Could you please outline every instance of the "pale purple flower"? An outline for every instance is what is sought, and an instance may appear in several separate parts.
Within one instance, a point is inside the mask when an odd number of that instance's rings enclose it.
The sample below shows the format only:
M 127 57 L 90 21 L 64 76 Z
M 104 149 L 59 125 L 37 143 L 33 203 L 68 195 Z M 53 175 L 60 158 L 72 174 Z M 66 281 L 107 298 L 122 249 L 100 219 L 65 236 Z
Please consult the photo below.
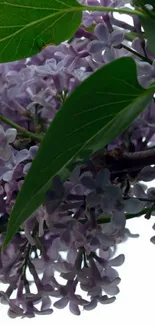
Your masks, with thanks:
M 124 39 L 124 33 L 120 30 L 115 30 L 111 33 L 110 34 L 108 28 L 105 23 L 101 23 L 97 25 L 96 26 L 94 30 L 94 35 L 95 35 L 97 39 L 92 41 L 88 44 L 88 50 L 91 54 L 95 54 L 102 53 L 104 50 L 103 57 L 105 62 L 108 62 L 114 60 L 116 56 L 116 50 L 115 48 L 121 44 Z
M 26 160 L 28 160 L 32 161 L 34 158 L 37 152 L 37 150 L 40 148 L 36 145 L 31 147 L 30 148 L 26 157 Z M 28 162 L 28 163 L 24 165 L 23 172 L 25 175 L 27 174 L 31 166 L 32 162 Z
M 137 66 L 138 78 L 139 83 L 145 88 L 149 88 L 148 87 L 151 83 L 151 82 L 155 81 L 155 61 L 154 59 L 152 65 L 146 62 L 137 62 Z
M 12 154 L 12 152 L 10 144 L 14 142 L 17 134 L 17 130 L 13 128 L 10 128 L 5 131 L 4 130 L 2 126 L 0 124 L 0 158 L 5 161 L 8 161 L 10 158 Z
M 13 177 L 17 172 L 18 175 L 18 169 L 21 174 L 21 168 L 22 166 L 20 165 L 23 161 L 28 159 L 29 157 L 29 151 L 26 149 L 24 149 L 20 151 L 13 152 L 12 156 L 9 161 L 5 164 L 5 166 L 0 167 L 0 179 L 2 179 L 7 182 L 8 182 L 12 181 Z

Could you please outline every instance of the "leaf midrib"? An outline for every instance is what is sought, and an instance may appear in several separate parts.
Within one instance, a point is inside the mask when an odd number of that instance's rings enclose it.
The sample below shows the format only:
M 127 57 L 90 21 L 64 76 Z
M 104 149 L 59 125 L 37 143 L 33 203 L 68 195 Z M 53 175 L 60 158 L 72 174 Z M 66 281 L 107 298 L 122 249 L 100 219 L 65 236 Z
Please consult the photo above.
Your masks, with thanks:
M 62 168 L 61 168 L 52 176 L 53 178 L 56 174 L 60 174 L 68 165 L 74 161 L 75 157 L 79 156 L 78 155 L 89 143 L 90 142 L 104 130 L 105 126 L 103 128 L 98 131 L 95 135 L 88 139 L 83 146 L 84 147 L 80 147 L 80 148 L 73 157 L 64 164 Z M 151 87 L 144 92 L 146 93 L 141 94 L 132 101 L 131 102 L 130 104 L 123 109 L 110 121 L 106 124 L 106 129 L 112 123 L 113 123 L 116 118 L 117 117 L 128 109 L 129 109 L 130 106 L 138 100 L 139 100 L 147 95 L 151 94 L 155 88 L 155 87 Z M 51 183 L 51 178 L 47 183 L 40 188 L 42 189 L 37 190 L 37 188 L 33 191 L 35 191 L 35 195 L 33 196 L 32 194 L 31 199 L 33 202 L 35 198 L 35 197 L 48 188 L 48 187 Z M 17 217 L 12 227 L 14 229 L 16 229 L 16 224 L 18 224 L 18 221 L 23 213 L 27 208 L 28 202 L 24 207 L 21 212 Z M 59 157 L 59 160 L 62 154 L 61 154 L 53 161 L 56 161 Z M 74 147 L 73 147 L 68 150 L 72 150 Z M 76 147 L 80 145 L 81 144 L 79 144 L 75 146 Z
M 82 11 L 81 7 L 77 8 L 79 7 L 73 7 L 70 9 L 57 10 L 57 12 L 44 17 L 29 23 L 25 25 L 24 26 L 24 27 L 15 32 L 8 36 L 0 39 L 0 43 L 4 41 L 8 40 L 19 34 L 21 32 L 33 26 L 43 22 L 49 19 L 50 18 L 51 18 L 61 15 L 59 16 L 73 12 L 77 12 L 77 11 L 81 12 Z M 3 28 L 5 27 L 3 26 L 2 26 Z M 1 25 L 0 27 L 1 29 Z

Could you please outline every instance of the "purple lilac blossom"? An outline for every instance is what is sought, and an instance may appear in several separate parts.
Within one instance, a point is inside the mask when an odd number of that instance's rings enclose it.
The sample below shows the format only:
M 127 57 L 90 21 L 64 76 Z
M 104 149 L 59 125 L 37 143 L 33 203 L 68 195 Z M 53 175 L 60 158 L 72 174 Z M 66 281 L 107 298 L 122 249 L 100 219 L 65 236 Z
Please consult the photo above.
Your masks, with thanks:
M 118 30 L 116 30 L 111 33 L 109 33 L 108 29 L 106 25 L 107 24 L 102 23 L 97 25 L 96 26 L 94 30 L 94 34 L 98 40 L 94 40 L 89 43 L 88 46 L 88 50 L 91 54 L 102 53 L 104 50 L 103 57 L 103 58 L 106 63 L 115 59 L 116 57 L 116 47 L 120 45 L 122 42 L 124 38 L 124 34 L 122 31 Z

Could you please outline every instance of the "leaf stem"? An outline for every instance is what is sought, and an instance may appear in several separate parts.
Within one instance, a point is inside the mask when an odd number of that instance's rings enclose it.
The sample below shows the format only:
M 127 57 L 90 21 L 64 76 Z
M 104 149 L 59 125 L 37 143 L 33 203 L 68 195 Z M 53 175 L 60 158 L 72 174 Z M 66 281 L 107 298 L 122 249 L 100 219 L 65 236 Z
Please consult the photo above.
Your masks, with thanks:
M 149 211 L 150 213 L 150 206 L 149 208 L 145 208 L 139 212 L 135 214 L 125 214 L 126 216 L 126 220 L 132 219 L 136 217 L 140 217 L 148 213 Z M 104 224 L 110 222 L 111 218 L 108 216 L 104 216 L 104 217 L 97 220 L 97 224 Z M 154 209 L 155 211 L 155 206 Z
M 10 120 L 2 115 L 0 115 L 0 121 L 1 121 L 14 128 L 21 132 L 23 134 L 38 142 L 41 142 L 42 141 L 42 137 L 25 129 L 26 128 L 22 127 L 14 122 Z
M 122 43 L 122 48 L 123 48 L 130 52 L 136 56 L 142 59 L 142 60 L 147 62 L 152 65 L 152 60 L 148 58 L 147 58 L 136 51 L 129 47 L 123 44 Z
M 141 11 L 139 10 L 133 10 L 125 8 L 116 8 L 100 6 L 81 6 L 83 11 L 99 11 L 103 12 L 101 11 L 108 12 L 116 12 L 122 14 L 133 15 L 137 15 L 143 17 L 147 16 Z M 80 7 L 75 8 L 77 9 L 73 8 L 77 11 L 80 11 Z

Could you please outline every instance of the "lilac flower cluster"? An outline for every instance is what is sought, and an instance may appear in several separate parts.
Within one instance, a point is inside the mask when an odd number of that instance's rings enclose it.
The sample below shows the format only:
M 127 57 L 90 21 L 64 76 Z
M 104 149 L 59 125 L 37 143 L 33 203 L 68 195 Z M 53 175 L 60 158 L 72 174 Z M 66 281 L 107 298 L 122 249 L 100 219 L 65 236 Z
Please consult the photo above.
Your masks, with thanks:
M 94 309 L 98 303 L 107 304 L 114 302 L 119 291 L 120 278 L 116 269 L 123 264 L 125 258 L 123 254 L 116 256 L 116 249 L 118 244 L 129 237 L 136 237 L 126 227 L 126 219 L 141 215 L 150 218 L 155 209 L 154 201 L 155 189 L 151 188 L 147 189 L 140 181 L 146 182 L 155 179 L 155 172 L 152 161 L 146 154 L 155 143 L 155 103 L 153 98 L 151 103 L 130 127 L 118 138 L 106 147 L 106 151 L 109 155 L 102 161 L 102 155 L 98 154 L 97 159 L 93 158 L 76 166 L 70 178 L 63 185 L 58 175 L 54 177 L 44 203 L 29 219 L 25 221 L 14 238 L 4 252 L 0 256 L 0 281 L 7 286 L 6 291 L 0 291 L 0 300 L 2 304 L 8 304 L 8 314 L 11 318 L 20 317 L 33 317 L 37 314 L 47 315 L 53 313 L 52 300 L 55 308 L 62 309 L 68 305 L 71 312 L 76 315 L 80 315 L 81 309 L 88 311 Z M 50 45 L 46 47 L 36 56 L 19 61 L 0 65 L 0 118 L 1 122 L 0 129 L 0 247 L 2 246 L 9 215 L 36 153 L 39 147 L 39 143 L 31 137 L 31 133 L 38 135 L 44 135 L 50 123 L 69 94 L 84 80 L 96 70 L 115 59 L 124 56 L 133 57 L 137 65 L 137 74 L 139 82 L 146 89 L 155 78 L 155 59 L 150 52 L 147 42 L 144 38 L 139 19 L 134 17 L 132 25 L 118 19 L 111 13 L 89 11 L 83 13 L 82 23 L 72 39 L 57 46 Z M 81 0 L 80 3 L 97 6 L 122 7 L 129 2 L 125 0 Z M 132 165 L 123 165 L 121 153 L 132 154 L 145 151 L 146 158 L 137 167 L 137 160 L 132 160 Z M 56 276 L 56 272 L 65 281 L 63 286 Z M 81 297 L 78 291 L 79 285 L 86 298 Z M 119 166 L 119 158 L 115 157 L 116 152 L 122 161 Z M 37 292 L 33 291 L 32 283 L 35 284 Z M 29 273 L 34 280 L 30 280 Z M 154 237 L 150 240 L 155 243 Z M 24 129 L 30 133 L 23 132 Z

